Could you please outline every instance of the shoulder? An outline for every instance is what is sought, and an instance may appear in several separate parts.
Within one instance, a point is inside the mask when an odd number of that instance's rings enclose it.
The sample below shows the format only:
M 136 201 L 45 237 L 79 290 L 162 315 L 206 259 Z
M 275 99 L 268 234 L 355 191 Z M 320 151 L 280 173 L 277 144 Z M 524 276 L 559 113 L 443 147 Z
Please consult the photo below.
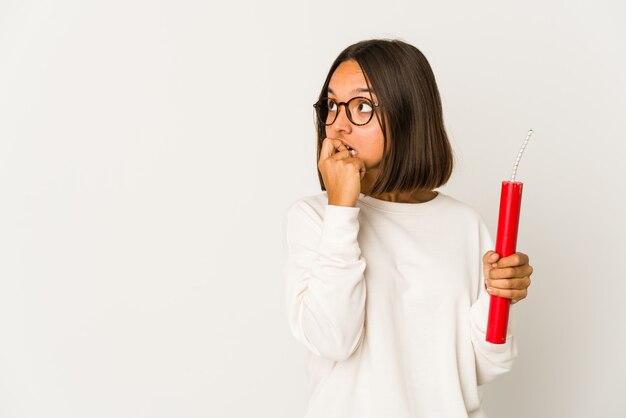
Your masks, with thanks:
M 485 223 L 483 218 L 479 211 L 475 207 L 452 196 L 447 194 L 443 194 L 445 201 L 445 209 L 446 215 L 472 224 L 480 225 Z
M 460 222 L 456 226 L 468 233 L 472 240 L 477 239 L 481 249 L 480 252 L 482 254 L 488 250 L 494 248 L 494 244 L 491 233 L 483 217 L 475 207 L 450 196 L 447 197 L 449 201 L 449 205 L 455 213 L 455 218 Z

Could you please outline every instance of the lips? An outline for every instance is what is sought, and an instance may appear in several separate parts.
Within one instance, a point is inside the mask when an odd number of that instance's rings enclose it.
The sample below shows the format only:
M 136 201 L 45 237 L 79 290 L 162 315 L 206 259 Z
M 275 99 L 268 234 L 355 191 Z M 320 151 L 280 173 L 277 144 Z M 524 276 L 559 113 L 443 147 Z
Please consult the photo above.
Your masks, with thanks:
M 346 143 L 342 141 L 343 145 L 353 154 L 357 152 L 356 150 Z M 355 152 L 352 152 L 353 151 Z

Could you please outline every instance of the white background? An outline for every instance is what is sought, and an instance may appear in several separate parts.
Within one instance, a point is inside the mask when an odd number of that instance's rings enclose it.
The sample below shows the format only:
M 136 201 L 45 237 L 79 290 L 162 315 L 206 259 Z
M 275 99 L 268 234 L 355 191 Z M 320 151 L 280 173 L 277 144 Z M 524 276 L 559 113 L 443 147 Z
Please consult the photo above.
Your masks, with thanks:
M 517 250 L 527 253 L 535 270 L 528 298 L 513 307 L 518 313 L 519 356 L 513 371 L 485 387 L 484 406 L 491 417 L 622 417 L 625 409 L 626 367 L 624 245 L 626 203 L 624 181 L 626 86 L 626 9 L 623 1 L 356 2 L 237 1 L 214 5 L 206 1 L 1 1 L 0 13 L 0 417 L 133 417 L 303 417 L 308 394 L 303 349 L 288 332 L 282 271 L 282 222 L 285 208 L 298 197 L 318 193 L 312 106 L 334 57 L 349 44 L 373 37 L 399 38 L 418 47 L 431 62 L 443 98 L 445 121 L 456 156 L 455 174 L 441 190 L 477 208 L 495 235 L 501 181 L 507 179 L 528 128 L 536 130 L 519 165 L 518 180 L 525 182 Z

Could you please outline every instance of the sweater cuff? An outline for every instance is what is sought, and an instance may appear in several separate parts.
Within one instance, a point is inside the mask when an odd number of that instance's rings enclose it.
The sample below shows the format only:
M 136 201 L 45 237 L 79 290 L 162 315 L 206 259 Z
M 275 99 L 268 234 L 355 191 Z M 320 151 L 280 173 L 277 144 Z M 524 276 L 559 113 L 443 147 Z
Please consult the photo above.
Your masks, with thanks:
M 357 239 L 359 228 L 358 215 L 360 211 L 360 207 L 353 207 L 333 205 L 326 205 L 325 210 L 322 230 L 321 243 L 321 250 L 330 250 L 334 254 L 358 259 L 360 255 L 360 250 Z

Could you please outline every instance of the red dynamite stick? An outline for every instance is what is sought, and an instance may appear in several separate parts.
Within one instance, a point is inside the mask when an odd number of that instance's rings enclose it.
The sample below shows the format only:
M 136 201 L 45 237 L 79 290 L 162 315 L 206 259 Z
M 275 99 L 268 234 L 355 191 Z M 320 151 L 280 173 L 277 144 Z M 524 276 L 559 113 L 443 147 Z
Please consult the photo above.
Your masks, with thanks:
M 502 184 L 499 215 L 497 235 L 495 252 L 499 254 L 500 258 L 507 257 L 516 252 L 516 246 L 518 231 L 523 183 L 514 181 L 516 174 L 519 162 L 533 130 L 531 128 L 528 132 L 516 159 L 511 177 L 511 181 L 503 181 Z M 510 303 L 510 299 L 499 297 L 492 295 L 490 299 L 490 303 L 486 336 L 486 341 L 495 344 L 504 344 L 506 340 Z
M 515 253 L 518 231 L 523 183 L 512 181 L 503 181 L 502 184 L 498 225 L 495 251 L 503 258 Z M 506 341 L 506 337 L 510 304 L 510 299 L 491 295 L 486 337 L 486 341 L 496 344 L 504 344 Z

